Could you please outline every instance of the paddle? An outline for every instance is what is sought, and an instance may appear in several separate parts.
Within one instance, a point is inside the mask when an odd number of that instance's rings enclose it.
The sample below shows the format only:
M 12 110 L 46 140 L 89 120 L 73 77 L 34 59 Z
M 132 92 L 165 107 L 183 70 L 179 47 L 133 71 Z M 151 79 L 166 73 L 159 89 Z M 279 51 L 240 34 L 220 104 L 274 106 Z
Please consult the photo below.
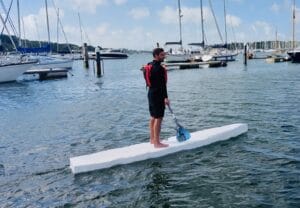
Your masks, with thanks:
M 179 124 L 177 119 L 171 108 L 170 104 L 168 105 L 167 105 L 171 114 L 176 125 L 176 137 L 179 142 L 182 142 L 187 140 L 191 137 L 189 132 Z

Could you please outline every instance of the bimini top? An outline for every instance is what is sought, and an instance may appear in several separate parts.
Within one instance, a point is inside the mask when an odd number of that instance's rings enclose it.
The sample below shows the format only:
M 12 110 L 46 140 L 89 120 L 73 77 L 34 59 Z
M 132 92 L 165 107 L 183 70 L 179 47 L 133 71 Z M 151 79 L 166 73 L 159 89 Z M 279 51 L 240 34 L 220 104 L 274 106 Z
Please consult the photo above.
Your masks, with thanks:
M 180 42 L 166 42 L 165 45 L 182 45 L 182 41 L 178 41 Z
M 200 42 L 202 43 L 190 43 L 187 45 L 194 46 L 204 47 L 204 42 Z

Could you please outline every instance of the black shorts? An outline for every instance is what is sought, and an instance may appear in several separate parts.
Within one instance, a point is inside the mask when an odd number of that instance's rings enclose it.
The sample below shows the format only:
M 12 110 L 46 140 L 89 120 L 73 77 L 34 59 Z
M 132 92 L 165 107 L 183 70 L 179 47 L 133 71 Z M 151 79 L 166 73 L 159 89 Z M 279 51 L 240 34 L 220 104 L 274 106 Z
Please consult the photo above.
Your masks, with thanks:
M 148 94 L 149 110 L 151 117 L 157 118 L 161 118 L 164 117 L 165 108 L 164 97 L 162 95 L 149 91 Z

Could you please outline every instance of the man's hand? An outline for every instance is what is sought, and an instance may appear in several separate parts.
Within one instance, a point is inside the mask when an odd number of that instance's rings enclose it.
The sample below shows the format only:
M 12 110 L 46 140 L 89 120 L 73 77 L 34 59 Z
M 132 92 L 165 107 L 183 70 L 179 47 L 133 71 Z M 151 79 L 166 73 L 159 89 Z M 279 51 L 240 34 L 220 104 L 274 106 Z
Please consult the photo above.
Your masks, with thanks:
M 165 105 L 169 105 L 170 103 L 169 99 L 167 98 L 165 98 L 164 101 Z

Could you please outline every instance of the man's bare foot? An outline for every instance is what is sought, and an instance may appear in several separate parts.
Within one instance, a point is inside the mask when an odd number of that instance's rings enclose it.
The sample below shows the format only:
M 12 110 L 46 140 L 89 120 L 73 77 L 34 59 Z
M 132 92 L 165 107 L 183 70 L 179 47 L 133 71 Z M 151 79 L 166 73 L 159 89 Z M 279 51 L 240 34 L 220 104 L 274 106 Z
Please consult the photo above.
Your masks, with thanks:
M 154 144 L 155 149 L 156 148 L 164 148 L 170 146 L 168 144 L 164 144 L 159 142 L 160 143 Z
M 150 139 L 150 144 L 154 144 L 154 142 L 155 144 L 154 139 Z M 160 140 L 161 140 L 161 139 L 160 138 Z

